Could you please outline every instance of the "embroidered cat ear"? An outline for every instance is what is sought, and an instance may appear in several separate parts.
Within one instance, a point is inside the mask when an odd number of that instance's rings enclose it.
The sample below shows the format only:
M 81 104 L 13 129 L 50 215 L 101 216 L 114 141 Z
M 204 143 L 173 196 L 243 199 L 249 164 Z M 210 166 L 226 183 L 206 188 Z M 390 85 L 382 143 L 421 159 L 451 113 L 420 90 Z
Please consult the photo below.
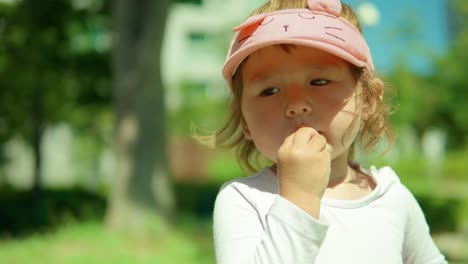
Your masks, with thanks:
M 267 14 L 260 14 L 258 15 L 252 16 L 247 19 L 240 25 L 234 28 L 233 27 L 233 31 L 238 32 L 257 23 L 259 24 L 265 19 L 266 15 Z
M 340 0 L 308 0 L 308 5 L 310 10 L 313 11 L 318 11 L 327 13 L 333 15 L 337 17 L 340 15 L 342 7 Z

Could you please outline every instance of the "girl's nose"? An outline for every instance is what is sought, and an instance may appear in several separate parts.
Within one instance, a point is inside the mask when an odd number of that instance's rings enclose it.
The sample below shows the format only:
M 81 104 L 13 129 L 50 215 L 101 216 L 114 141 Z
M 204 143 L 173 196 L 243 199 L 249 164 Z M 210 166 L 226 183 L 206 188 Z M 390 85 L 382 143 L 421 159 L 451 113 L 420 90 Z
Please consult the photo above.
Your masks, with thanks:
M 312 110 L 311 100 L 308 96 L 306 89 L 300 85 L 291 85 L 285 90 L 287 99 L 286 116 L 291 118 L 304 115 L 309 115 Z
M 289 94 L 288 103 L 286 109 L 286 116 L 289 117 L 294 117 L 302 115 L 307 115 L 311 113 L 312 109 L 311 103 L 306 94 L 301 91 L 294 91 Z
M 304 101 L 300 103 L 298 102 L 294 103 L 296 104 L 291 104 L 287 107 L 286 112 L 286 116 L 290 117 L 294 117 L 303 115 L 307 115 L 311 113 L 311 107 L 308 102 Z

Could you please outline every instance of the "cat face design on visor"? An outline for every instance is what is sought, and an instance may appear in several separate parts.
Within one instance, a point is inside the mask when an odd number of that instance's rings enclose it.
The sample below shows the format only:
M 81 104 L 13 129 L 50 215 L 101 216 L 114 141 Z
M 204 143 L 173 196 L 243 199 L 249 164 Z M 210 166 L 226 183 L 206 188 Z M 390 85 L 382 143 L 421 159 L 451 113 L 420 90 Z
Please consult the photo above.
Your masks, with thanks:
M 374 69 L 370 52 L 366 42 L 359 31 L 347 21 L 339 16 L 341 9 L 341 2 L 338 0 L 309 0 L 309 9 L 290 9 L 282 10 L 250 17 L 238 27 L 234 28 L 235 34 L 231 43 L 226 62 L 223 69 L 223 76 L 231 88 L 231 79 L 239 64 L 249 55 L 255 51 L 267 46 L 279 44 L 290 44 L 307 46 L 323 50 L 341 58 L 353 64 L 358 67 L 366 67 L 372 72 Z

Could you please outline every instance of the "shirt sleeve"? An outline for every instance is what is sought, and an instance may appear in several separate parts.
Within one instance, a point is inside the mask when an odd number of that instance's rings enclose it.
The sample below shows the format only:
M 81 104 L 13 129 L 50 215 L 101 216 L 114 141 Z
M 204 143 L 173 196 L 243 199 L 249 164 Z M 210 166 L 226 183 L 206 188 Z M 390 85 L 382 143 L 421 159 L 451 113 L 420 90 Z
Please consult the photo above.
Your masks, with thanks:
M 217 264 L 236 264 L 240 263 L 251 264 L 266 264 L 293 263 L 297 264 L 308 263 L 313 263 L 328 230 L 327 226 L 320 223 L 304 211 L 280 196 L 276 196 L 264 222 L 260 220 L 262 216 L 252 201 L 247 198 L 246 194 L 228 185 L 220 191 L 216 199 L 214 211 L 214 239 Z
M 440 252 L 430 236 L 429 227 L 427 223 L 423 212 L 414 196 L 407 190 L 409 197 L 408 215 L 407 222 L 405 229 L 405 237 L 403 251 L 404 264 L 446 264 L 447 262 L 444 257 Z

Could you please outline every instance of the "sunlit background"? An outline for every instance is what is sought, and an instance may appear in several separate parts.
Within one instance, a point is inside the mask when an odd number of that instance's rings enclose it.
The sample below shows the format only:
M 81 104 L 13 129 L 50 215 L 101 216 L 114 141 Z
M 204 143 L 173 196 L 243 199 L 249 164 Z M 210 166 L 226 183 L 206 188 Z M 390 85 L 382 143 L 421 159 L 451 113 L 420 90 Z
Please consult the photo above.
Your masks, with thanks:
M 223 182 L 245 175 L 238 166 L 232 152 L 202 146 L 193 139 L 194 134 L 208 135 L 222 126 L 227 114 L 229 93 L 220 73 L 234 26 L 238 25 L 253 9 L 266 2 L 262 0 L 172 0 L 144 1 L 120 0 L 0 0 L 0 263 L 214 263 L 211 218 L 215 196 Z M 395 105 L 391 119 L 397 138 L 392 149 L 382 156 L 378 152 L 361 153 L 362 167 L 391 165 L 407 187 L 414 193 L 425 213 L 434 240 L 451 263 L 468 263 L 468 41 L 468 0 L 346 0 L 358 14 L 379 75 L 385 80 L 388 88 L 385 95 Z

